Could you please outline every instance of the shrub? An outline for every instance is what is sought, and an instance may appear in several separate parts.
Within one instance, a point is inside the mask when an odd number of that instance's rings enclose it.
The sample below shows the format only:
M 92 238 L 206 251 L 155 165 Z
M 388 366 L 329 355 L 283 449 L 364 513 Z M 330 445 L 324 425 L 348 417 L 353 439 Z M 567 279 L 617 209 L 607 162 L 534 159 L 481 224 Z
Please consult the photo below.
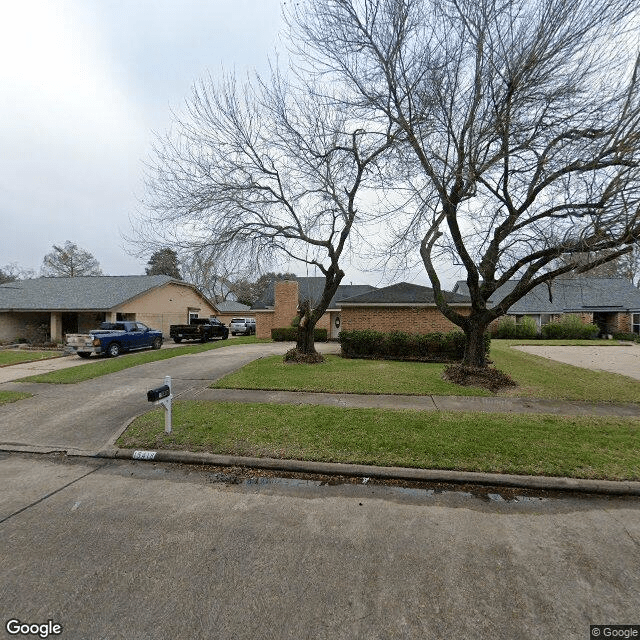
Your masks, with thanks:
M 586 324 L 582 322 L 579 316 L 572 314 L 567 314 L 558 321 L 549 323 L 542 327 L 542 337 L 549 339 L 591 339 L 596 337 L 600 331 L 599 327 L 594 324 Z
M 520 322 L 516 322 L 514 317 L 507 316 L 502 318 L 499 322 L 497 327 L 493 334 L 495 338 L 503 339 L 526 338 L 535 338 L 538 334 L 538 329 L 535 320 L 530 316 L 522 316 Z
M 530 316 L 523 316 L 520 322 L 516 324 L 516 338 L 535 338 L 538 333 L 538 329 L 536 321 Z
M 275 328 L 271 330 L 271 339 L 277 342 L 286 341 L 297 341 L 297 335 L 298 329 L 294 327 L 287 327 L 283 328 Z M 326 342 L 328 339 L 328 334 L 327 329 L 321 328 L 314 328 L 314 340 L 318 342 Z
M 613 339 L 625 341 L 631 341 L 640 342 L 640 335 L 638 334 L 622 332 L 617 332 L 612 334 Z
M 449 362 L 463 359 L 466 340 L 464 333 L 457 331 L 448 333 L 410 334 L 398 331 L 387 333 L 367 330 L 341 331 L 340 338 L 343 357 L 352 358 L 404 360 L 441 362 Z M 485 333 L 485 348 L 488 355 L 490 347 L 490 336 Z
M 510 339 L 516 337 L 516 323 L 514 317 L 504 317 L 500 319 L 500 320 L 496 329 L 494 333 L 494 337 L 500 339 Z

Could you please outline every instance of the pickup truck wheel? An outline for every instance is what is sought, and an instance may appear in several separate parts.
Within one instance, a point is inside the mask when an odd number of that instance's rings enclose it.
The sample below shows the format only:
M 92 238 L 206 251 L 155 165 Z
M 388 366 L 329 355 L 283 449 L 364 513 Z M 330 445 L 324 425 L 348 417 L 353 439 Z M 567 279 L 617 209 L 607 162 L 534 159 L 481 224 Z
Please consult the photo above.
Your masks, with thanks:
M 86 352 L 78 352 L 77 355 L 81 358 L 85 359 L 90 358 L 91 354 L 92 353 Z
M 174 338 L 173 337 L 174 343 L 178 344 L 182 342 L 182 338 L 176 338 L 178 337 Z
M 223 340 L 227 340 L 229 336 L 229 333 L 227 332 L 225 332 L 222 337 Z
M 113 342 L 108 346 L 107 351 L 107 356 L 110 357 L 117 357 L 121 352 L 121 348 L 119 344 L 115 342 Z
M 155 338 L 152 345 L 152 348 L 157 350 L 161 348 L 162 344 L 162 340 L 159 338 Z
M 210 337 L 206 334 L 205 334 L 200 338 L 200 342 L 203 343 L 204 343 L 208 342 L 209 338 Z

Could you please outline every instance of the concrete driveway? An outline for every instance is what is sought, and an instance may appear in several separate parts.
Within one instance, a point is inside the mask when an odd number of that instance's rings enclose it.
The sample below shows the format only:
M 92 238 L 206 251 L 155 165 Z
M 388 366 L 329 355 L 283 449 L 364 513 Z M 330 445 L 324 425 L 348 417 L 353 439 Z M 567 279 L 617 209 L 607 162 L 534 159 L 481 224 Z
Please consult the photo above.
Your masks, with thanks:
M 147 390 L 161 385 L 166 375 L 172 376 L 174 395 L 178 396 L 187 392 L 192 394 L 207 387 L 213 381 L 241 367 L 253 360 L 267 355 L 282 354 L 292 346 L 288 343 L 267 343 L 232 346 L 192 355 L 186 355 L 143 365 L 77 384 L 67 385 L 10 382 L 0 385 L 0 389 L 31 392 L 34 397 L 0 406 L 0 443 L 18 450 L 22 449 L 42 451 L 66 451 L 79 454 L 93 454 L 104 448 L 112 437 L 121 430 L 127 420 L 150 409 L 145 395 Z M 331 350 L 337 348 L 332 343 L 317 348 Z
M 640 380 L 640 344 L 633 345 L 589 346 L 560 346 L 524 345 L 514 346 L 515 349 L 564 363 L 589 369 L 606 371 L 623 375 Z

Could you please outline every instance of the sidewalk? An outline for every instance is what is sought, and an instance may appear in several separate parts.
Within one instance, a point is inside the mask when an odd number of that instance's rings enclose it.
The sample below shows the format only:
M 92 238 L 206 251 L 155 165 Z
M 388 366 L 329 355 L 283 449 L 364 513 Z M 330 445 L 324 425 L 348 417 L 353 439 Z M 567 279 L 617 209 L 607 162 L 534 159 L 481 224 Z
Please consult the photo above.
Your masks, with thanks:
M 205 388 L 181 396 L 180 400 L 191 400 L 221 402 L 243 402 L 332 406 L 342 408 L 369 408 L 422 411 L 443 411 L 534 414 L 546 414 L 572 416 L 591 416 L 640 417 L 640 404 L 627 403 L 621 404 L 522 398 L 453 396 L 368 395 L 227 389 L 213 389 Z

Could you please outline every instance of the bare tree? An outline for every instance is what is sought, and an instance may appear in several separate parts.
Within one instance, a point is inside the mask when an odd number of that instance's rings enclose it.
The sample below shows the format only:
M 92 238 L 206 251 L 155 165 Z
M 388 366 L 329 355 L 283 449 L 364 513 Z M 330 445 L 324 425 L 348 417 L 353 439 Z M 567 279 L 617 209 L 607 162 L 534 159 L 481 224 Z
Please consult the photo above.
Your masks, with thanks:
M 34 271 L 30 269 L 25 269 L 21 267 L 16 263 L 10 263 L 1 268 L 0 269 L 0 284 L 11 282 L 18 280 L 29 279 L 34 277 Z
M 232 76 L 218 86 L 210 79 L 200 82 L 189 101 L 186 116 L 176 119 L 175 132 L 159 142 L 149 169 L 146 225 L 138 228 L 146 243 L 162 229 L 171 246 L 194 252 L 204 251 L 214 264 L 242 264 L 246 273 L 259 274 L 282 258 L 317 267 L 326 279 L 323 294 L 313 309 L 308 304 L 302 308 L 297 347 L 303 354 L 315 354 L 313 331 L 344 277 L 341 262 L 350 242 L 354 241 L 353 229 L 369 221 L 363 203 L 366 182 L 374 179 L 376 168 L 393 139 L 387 128 L 367 134 L 346 110 L 339 110 L 332 101 L 319 99 L 310 86 L 292 85 L 275 73 L 268 83 L 259 79 L 240 87 Z
M 399 129 L 397 158 L 415 197 L 409 215 L 395 225 L 400 234 L 395 243 L 417 237 L 421 259 L 432 282 L 439 310 L 466 333 L 465 365 L 487 366 L 482 337 L 490 323 L 536 286 L 575 269 L 584 271 L 627 254 L 640 237 L 640 113 L 637 3 L 630 0 L 416 0 L 302 0 L 291 7 L 288 20 L 297 55 L 306 59 L 308 76 L 322 77 L 333 93 L 368 130 Z M 472 303 L 470 315 L 464 315 L 445 301 L 437 261 L 445 257 L 464 266 Z M 500 286 L 513 278 L 519 282 L 506 297 L 489 309 L 488 301 Z M 570 257 L 591 255 L 586 264 Z
M 63 247 L 54 245 L 53 250 L 44 257 L 42 268 L 42 274 L 48 277 L 70 277 L 103 275 L 98 262 L 93 255 L 70 241 L 66 241 Z
M 636 286 L 640 287 L 640 252 L 636 245 L 632 251 L 624 254 L 610 261 L 591 268 L 584 269 L 585 265 L 591 264 L 601 256 L 596 256 L 589 254 L 584 255 L 576 254 L 568 257 L 567 259 L 578 265 L 576 276 L 583 277 L 622 278 L 629 280 Z

